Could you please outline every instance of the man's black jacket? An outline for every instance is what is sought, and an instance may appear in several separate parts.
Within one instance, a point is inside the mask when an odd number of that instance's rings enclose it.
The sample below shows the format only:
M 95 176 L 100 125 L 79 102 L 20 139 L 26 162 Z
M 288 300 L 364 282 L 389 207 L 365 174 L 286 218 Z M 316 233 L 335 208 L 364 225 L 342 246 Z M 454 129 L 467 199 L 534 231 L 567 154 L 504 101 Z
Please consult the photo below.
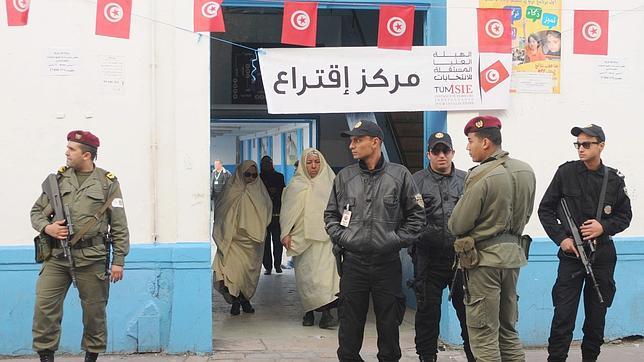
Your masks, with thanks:
M 455 254 L 453 246 L 455 238 L 449 231 L 447 224 L 454 208 L 463 190 L 466 172 L 456 169 L 452 164 L 452 172 L 448 175 L 443 175 L 435 172 L 429 167 L 414 174 L 413 178 L 424 201 L 426 220 L 426 225 L 415 245 L 416 253 L 431 259 L 439 259 L 452 264 Z
M 333 242 L 352 254 L 367 256 L 398 256 L 399 250 L 412 244 L 422 230 L 425 223 L 425 217 L 422 199 L 413 181 L 410 172 L 402 165 L 386 162 L 382 157 L 375 170 L 369 171 L 363 162 L 351 165 L 340 171 L 335 179 L 327 207 L 324 213 L 326 229 Z M 348 207 L 352 214 L 348 227 L 341 226 L 342 213 Z
M 539 218 L 548 236 L 558 245 L 565 239 L 572 235 L 563 221 L 563 214 L 560 208 L 560 198 L 565 198 L 575 223 L 579 226 L 584 222 L 590 219 L 595 219 L 604 173 L 603 163 L 597 171 L 589 171 L 582 161 L 570 161 L 560 166 L 556 172 L 539 206 L 538 212 Z M 614 235 L 624 230 L 629 226 L 632 216 L 630 200 L 625 190 L 625 185 L 622 174 L 613 168 L 607 167 L 609 175 L 605 200 L 602 206 L 602 216 L 600 222 L 604 231 L 603 235 L 598 239 L 600 245 L 604 242 L 609 242 L 609 237 Z

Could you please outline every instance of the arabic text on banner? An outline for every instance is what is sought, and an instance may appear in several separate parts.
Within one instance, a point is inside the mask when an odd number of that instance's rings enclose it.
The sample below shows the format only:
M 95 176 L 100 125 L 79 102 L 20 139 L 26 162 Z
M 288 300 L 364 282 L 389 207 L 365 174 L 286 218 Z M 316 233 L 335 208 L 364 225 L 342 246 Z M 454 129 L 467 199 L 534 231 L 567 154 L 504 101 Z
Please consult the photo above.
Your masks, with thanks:
M 472 49 L 440 47 L 413 47 L 411 52 L 394 51 L 369 47 L 324 48 L 290 48 L 261 49 L 259 58 L 269 114 L 372 112 L 501 109 L 508 108 L 510 95 L 509 88 L 510 80 L 505 77 L 499 77 L 495 68 L 487 77 L 491 85 L 482 90 L 479 84 L 479 72 L 485 68 L 479 68 L 479 54 Z M 511 54 L 491 54 L 492 59 L 485 59 L 486 67 L 498 60 L 497 66 L 511 72 Z
M 562 0 L 479 0 L 480 8 L 507 8 L 512 9 L 512 61 L 513 67 L 511 91 L 525 93 L 560 93 L 560 66 L 562 38 L 561 40 L 561 12 Z

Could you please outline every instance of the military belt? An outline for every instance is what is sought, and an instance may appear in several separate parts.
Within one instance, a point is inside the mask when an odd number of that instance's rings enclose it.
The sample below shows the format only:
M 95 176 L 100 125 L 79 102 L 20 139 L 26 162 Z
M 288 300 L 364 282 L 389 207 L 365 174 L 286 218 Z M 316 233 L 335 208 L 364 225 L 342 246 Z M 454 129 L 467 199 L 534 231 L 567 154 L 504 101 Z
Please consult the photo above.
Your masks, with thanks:
M 99 235 L 97 236 L 84 236 L 71 248 L 76 249 L 80 249 L 100 245 L 104 244 L 104 237 Z M 53 244 L 53 248 L 62 248 L 61 241 L 56 239 Z
M 476 242 L 476 248 L 480 250 L 488 247 L 488 246 L 505 243 L 512 243 L 519 244 L 520 236 L 515 235 L 511 234 L 500 234 L 487 239 Z

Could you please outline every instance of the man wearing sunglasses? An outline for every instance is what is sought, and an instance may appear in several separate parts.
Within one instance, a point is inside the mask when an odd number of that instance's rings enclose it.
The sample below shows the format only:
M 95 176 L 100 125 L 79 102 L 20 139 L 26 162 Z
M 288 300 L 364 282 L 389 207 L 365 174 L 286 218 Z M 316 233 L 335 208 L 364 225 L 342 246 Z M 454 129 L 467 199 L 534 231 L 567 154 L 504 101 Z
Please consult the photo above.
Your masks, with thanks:
M 275 171 L 272 158 L 268 156 L 263 156 L 260 162 L 261 170 L 260 177 L 268 192 L 273 204 L 273 211 L 271 223 L 268 226 L 265 241 L 265 246 L 263 259 L 263 263 L 265 270 L 264 274 L 269 276 L 272 272 L 273 265 L 277 273 L 282 273 L 281 262 L 282 261 L 283 247 L 281 243 L 279 218 L 281 209 L 281 199 L 283 190 L 285 186 L 284 174 Z M 271 244 L 272 246 L 272 254 L 271 251 Z
M 577 150 L 579 160 L 565 163 L 558 168 L 539 206 L 538 215 L 547 234 L 560 248 L 558 253 L 559 265 L 557 278 L 552 292 L 553 304 L 555 308 L 550 333 L 548 349 L 549 354 L 548 361 L 566 361 L 573 334 L 578 307 L 583 287 L 585 316 L 581 348 L 583 361 L 596 361 L 603 343 L 606 311 L 611 305 L 616 291 L 613 276 L 616 263 L 616 251 L 611 237 L 629 227 L 632 216 L 630 200 L 625 190 L 624 176 L 617 170 L 604 165 L 601 158 L 606 138 L 603 130 L 599 125 L 592 124 L 585 127 L 573 127 L 570 133 L 578 139 L 573 144 Z M 560 199 L 565 199 L 583 240 L 587 245 L 584 249 L 588 251 L 589 259 L 604 302 L 602 304 L 581 261 L 570 230 L 566 227 L 560 209 Z
M 410 173 L 404 166 L 386 161 L 381 150 L 383 132 L 375 122 L 360 121 L 349 131 L 343 132 L 341 136 L 350 137 L 350 149 L 353 156 L 359 162 L 343 168 L 335 178 L 328 204 L 324 214 L 326 229 L 334 245 L 334 251 L 341 259 L 338 270 L 341 274 L 338 311 L 340 323 L 338 334 L 339 346 L 337 353 L 339 361 L 362 361 L 359 353 L 362 346 L 365 323 L 371 297 L 376 318 L 378 341 L 378 361 L 398 361 L 401 356 L 399 341 L 399 327 L 403 320 L 405 308 L 405 300 L 402 290 L 402 269 L 399 250 L 413 243 L 424 226 L 425 218 L 423 202 Z
M 455 254 L 453 245 L 455 238 L 448 230 L 447 223 L 454 207 L 462 193 L 466 172 L 455 168 L 452 161 L 455 153 L 450 135 L 443 132 L 435 132 L 429 137 L 427 156 L 430 162 L 428 168 L 414 173 L 413 178 L 423 198 L 427 223 L 420 237 L 409 250 L 414 266 L 414 279 L 412 284 L 417 298 L 417 308 L 415 318 L 416 337 L 415 338 L 416 350 L 421 361 L 436 361 L 437 357 L 440 326 L 442 294 L 445 288 L 449 287 L 452 292 L 452 302 L 460 322 L 465 352 L 469 361 L 473 362 L 474 358 L 469 347 L 463 300 L 462 273 L 455 273 Z

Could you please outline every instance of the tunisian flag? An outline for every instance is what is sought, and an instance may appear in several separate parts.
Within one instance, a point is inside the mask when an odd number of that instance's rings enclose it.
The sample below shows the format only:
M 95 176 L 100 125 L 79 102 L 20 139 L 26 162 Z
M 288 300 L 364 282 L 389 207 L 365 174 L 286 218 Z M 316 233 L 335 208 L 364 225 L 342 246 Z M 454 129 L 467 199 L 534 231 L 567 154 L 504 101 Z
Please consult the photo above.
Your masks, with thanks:
M 27 25 L 30 4 L 30 0 L 6 0 L 6 4 L 7 18 L 8 26 L 23 26 Z
M 380 6 L 378 38 L 378 48 L 409 50 L 412 48 L 414 28 L 414 18 L 415 6 L 390 6 L 384 5 Z
M 479 52 L 507 53 L 511 53 L 512 49 L 511 38 L 511 25 L 512 9 L 482 9 L 477 9 L 478 31 L 478 46 Z
M 304 46 L 315 47 L 316 43 L 317 25 L 317 2 L 285 2 L 284 7 L 281 42 L 285 44 L 300 45 Z
M 608 40 L 609 10 L 575 10 L 574 15 L 574 36 L 573 53 L 578 54 L 607 55 L 608 51 Z
M 111 37 L 129 39 L 130 31 L 131 16 L 132 0 L 98 0 L 97 4 L 96 21 L 96 30 L 95 34 Z
M 223 15 L 222 0 L 194 0 L 194 7 L 193 11 L 194 21 L 194 32 L 225 32 L 225 27 Z
M 485 69 L 480 73 L 480 79 L 481 87 L 486 93 L 495 87 L 500 84 L 510 76 L 509 73 L 501 61 L 497 61 Z

